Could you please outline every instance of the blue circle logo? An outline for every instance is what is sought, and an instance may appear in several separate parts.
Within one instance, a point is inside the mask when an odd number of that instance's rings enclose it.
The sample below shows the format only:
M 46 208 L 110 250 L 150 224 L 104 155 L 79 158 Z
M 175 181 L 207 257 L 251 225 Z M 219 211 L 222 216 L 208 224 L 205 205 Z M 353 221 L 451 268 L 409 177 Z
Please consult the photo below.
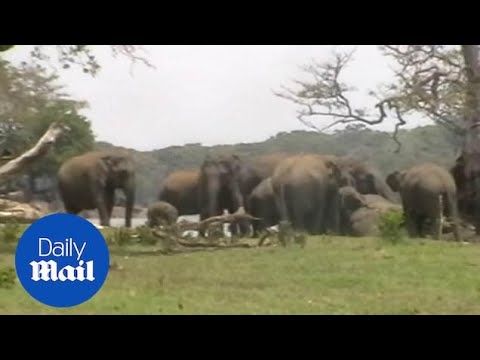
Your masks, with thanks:
M 15 261 L 17 275 L 22 285 L 29 294 L 38 301 L 44 304 L 55 307 L 72 307 L 85 302 L 94 296 L 103 285 L 108 274 L 110 260 L 108 247 L 104 238 L 98 229 L 91 223 L 82 217 L 70 214 L 53 214 L 42 218 L 31 224 L 19 240 L 16 250 Z

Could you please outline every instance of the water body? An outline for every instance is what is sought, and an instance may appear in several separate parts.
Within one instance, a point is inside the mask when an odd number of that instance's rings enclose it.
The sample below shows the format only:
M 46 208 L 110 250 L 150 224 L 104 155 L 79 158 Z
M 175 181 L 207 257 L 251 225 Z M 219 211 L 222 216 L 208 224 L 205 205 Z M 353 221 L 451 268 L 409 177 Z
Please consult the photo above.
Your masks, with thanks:
M 110 223 L 111 227 L 123 227 L 125 224 L 125 220 L 122 216 L 122 218 L 111 218 Z M 142 226 L 146 224 L 147 218 L 142 217 L 140 218 L 132 218 L 132 227 Z M 191 216 L 180 216 L 178 220 L 179 222 L 183 220 L 194 222 L 199 222 L 199 215 L 193 215 Z M 228 224 L 224 224 L 224 232 L 226 236 L 232 236 L 228 228 Z M 194 237 L 198 236 L 198 231 L 188 231 L 184 233 L 184 235 L 188 234 Z M 99 219 L 95 218 L 87 218 L 90 222 L 96 225 L 99 225 Z
M 122 216 L 122 218 L 111 218 L 110 223 L 112 227 L 123 227 L 125 224 L 125 220 Z M 148 218 L 144 217 L 140 217 L 142 218 L 132 218 L 132 227 L 136 227 L 138 226 L 145 225 Z M 183 220 L 195 222 L 199 221 L 199 217 L 198 215 L 195 215 L 191 216 L 180 216 L 179 221 Z M 99 225 L 99 219 L 95 218 L 88 218 L 89 221 L 96 225 Z

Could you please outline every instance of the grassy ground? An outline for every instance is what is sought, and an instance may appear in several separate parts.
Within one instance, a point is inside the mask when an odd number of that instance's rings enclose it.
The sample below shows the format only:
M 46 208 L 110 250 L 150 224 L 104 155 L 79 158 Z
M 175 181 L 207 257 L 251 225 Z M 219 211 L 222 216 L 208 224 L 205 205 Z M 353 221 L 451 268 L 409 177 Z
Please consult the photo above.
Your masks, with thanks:
M 56 309 L 45 306 L 32 299 L 17 282 L 11 289 L 0 289 L 0 314 L 475 314 L 480 313 L 480 245 L 429 241 L 410 241 L 395 245 L 387 244 L 378 239 L 362 239 L 318 237 L 309 239 L 306 247 L 238 249 L 177 255 L 173 256 L 125 254 L 125 248 L 111 248 L 112 258 L 115 268 L 110 273 L 104 286 L 96 296 L 86 303 L 70 309 Z M 0 253 L 0 269 L 15 265 L 12 250 L 4 249 Z

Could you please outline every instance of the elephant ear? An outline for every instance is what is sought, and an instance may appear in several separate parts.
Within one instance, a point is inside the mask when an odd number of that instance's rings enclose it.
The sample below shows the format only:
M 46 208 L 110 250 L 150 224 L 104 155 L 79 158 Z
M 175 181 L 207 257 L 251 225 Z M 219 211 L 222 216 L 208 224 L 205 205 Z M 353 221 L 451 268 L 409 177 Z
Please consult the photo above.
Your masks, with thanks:
M 386 181 L 387 185 L 395 192 L 399 192 L 400 190 L 400 185 L 401 173 L 398 171 L 394 171 L 387 176 Z
M 131 172 L 131 164 L 129 160 L 131 160 L 126 157 L 127 156 L 107 154 L 109 155 L 105 155 L 102 159 L 103 161 L 107 166 L 110 170 L 112 172 L 116 174 L 125 174 Z

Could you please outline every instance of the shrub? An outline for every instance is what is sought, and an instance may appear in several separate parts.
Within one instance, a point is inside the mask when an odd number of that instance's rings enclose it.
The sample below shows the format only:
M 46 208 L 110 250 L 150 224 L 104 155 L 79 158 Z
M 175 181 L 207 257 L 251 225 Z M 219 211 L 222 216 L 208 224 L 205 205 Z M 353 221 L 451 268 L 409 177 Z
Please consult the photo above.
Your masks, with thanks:
M 22 228 L 19 224 L 11 223 L 6 223 L 1 227 L 0 228 L 0 238 L 2 242 L 8 244 L 17 243 L 19 240 L 22 234 L 21 232 Z
M 16 279 L 16 273 L 14 269 L 15 268 L 7 267 L 9 268 L 0 269 L 0 288 L 10 289 L 14 286 Z
M 403 230 L 404 220 L 404 214 L 400 211 L 391 210 L 381 215 L 380 219 L 379 224 L 380 237 L 384 240 L 393 243 L 397 243 L 404 239 L 404 234 Z

